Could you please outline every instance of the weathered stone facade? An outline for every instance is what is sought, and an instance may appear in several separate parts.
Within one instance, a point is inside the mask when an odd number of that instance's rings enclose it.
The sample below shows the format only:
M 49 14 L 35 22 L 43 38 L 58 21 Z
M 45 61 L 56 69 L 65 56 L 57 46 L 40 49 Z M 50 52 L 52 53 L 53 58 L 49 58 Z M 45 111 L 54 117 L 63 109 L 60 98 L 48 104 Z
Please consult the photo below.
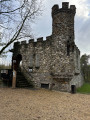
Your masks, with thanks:
M 40 87 L 45 86 L 56 90 L 65 91 L 70 91 L 71 89 L 71 85 L 75 85 L 78 87 L 79 87 L 83 84 L 83 80 L 80 71 L 80 52 L 78 48 L 75 44 L 74 39 L 74 17 L 76 12 L 76 8 L 75 5 L 71 5 L 69 9 L 69 3 L 67 2 L 63 2 L 62 4 L 62 8 L 60 8 L 60 10 L 58 5 L 54 5 L 52 8 L 52 35 L 47 37 L 46 36 L 46 41 L 43 41 L 43 38 L 38 38 L 36 43 L 33 39 L 29 40 L 29 43 L 26 43 L 26 41 L 18 42 L 14 43 L 14 49 L 13 56 L 17 56 L 18 54 L 22 55 L 22 67 L 23 65 L 25 69 L 33 76 L 32 81 L 34 81 L 35 87 Z M 28 74 L 25 73 L 27 77 L 28 77 Z M 23 67 L 22 68 L 23 71 Z

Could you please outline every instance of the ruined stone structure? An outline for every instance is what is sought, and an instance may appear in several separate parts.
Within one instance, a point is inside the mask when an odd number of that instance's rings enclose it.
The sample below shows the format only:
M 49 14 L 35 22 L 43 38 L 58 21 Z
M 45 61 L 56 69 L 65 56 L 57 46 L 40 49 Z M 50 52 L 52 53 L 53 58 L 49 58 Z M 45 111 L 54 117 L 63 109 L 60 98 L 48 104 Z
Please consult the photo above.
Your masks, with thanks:
M 68 2 L 63 2 L 62 4 L 62 8 L 60 8 L 60 10 L 58 5 L 54 5 L 52 8 L 52 35 L 47 37 L 45 41 L 43 41 L 43 38 L 38 38 L 36 43 L 33 39 L 29 40 L 29 43 L 26 43 L 26 41 L 19 42 L 15 42 L 14 45 L 13 57 L 14 56 L 21 55 L 22 59 L 22 64 L 21 68 L 23 72 L 24 68 L 28 71 L 24 74 L 26 75 L 24 76 L 29 77 L 29 74 L 26 74 L 29 72 L 33 77 L 29 80 L 32 80 L 36 88 L 37 87 L 46 87 L 50 89 L 58 90 L 63 91 L 70 91 L 71 89 L 71 85 L 76 85 L 76 87 L 80 87 L 83 83 L 83 80 L 80 71 L 80 52 L 78 48 L 75 44 L 74 39 L 75 39 L 74 34 L 74 17 L 76 12 L 76 8 L 75 5 L 70 5 L 70 8 Z

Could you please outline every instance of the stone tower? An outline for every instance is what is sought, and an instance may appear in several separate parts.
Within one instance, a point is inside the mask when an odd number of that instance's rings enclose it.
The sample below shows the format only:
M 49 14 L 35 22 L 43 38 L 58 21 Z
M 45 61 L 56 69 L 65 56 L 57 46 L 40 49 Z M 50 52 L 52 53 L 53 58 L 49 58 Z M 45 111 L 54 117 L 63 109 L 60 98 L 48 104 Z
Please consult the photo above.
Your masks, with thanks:
M 74 17 L 76 12 L 76 8 L 75 5 L 71 5 L 69 8 L 69 3 L 67 2 L 63 2 L 62 4 L 62 8 L 58 8 L 60 7 L 58 5 L 54 5 L 52 8 L 52 13 L 51 11 L 52 17 L 52 35 L 47 37 L 46 36 L 46 41 L 43 41 L 43 38 L 38 38 L 36 43 L 34 40 L 29 40 L 29 43 L 25 43 L 27 42 L 25 41 L 14 43 L 13 56 L 17 58 L 17 59 L 22 58 L 22 68 L 21 66 L 22 71 L 27 71 L 24 75 L 29 78 L 29 75 L 30 73 L 32 77 L 33 76 L 31 80 L 32 80 L 35 85 L 35 87 L 46 87 L 46 88 L 58 90 L 63 91 L 70 91 L 71 89 L 71 85 L 76 85 L 76 87 L 80 87 L 83 83 L 82 76 L 80 72 L 80 52 L 78 48 L 75 44 L 74 30 Z
M 74 17 L 76 12 L 76 8 L 75 5 L 71 5 L 69 9 L 69 3 L 67 2 L 63 2 L 62 4 L 62 8 L 60 8 L 60 10 L 58 5 L 54 5 L 52 8 L 52 21 L 53 19 L 52 28 L 53 26 L 52 30 L 52 34 L 56 36 L 61 36 L 62 38 L 60 39 L 63 39 L 63 37 L 64 35 L 64 39 L 69 40 L 70 39 L 72 39 L 73 42 L 74 38 Z
M 61 73 L 65 72 L 66 73 L 70 73 L 74 72 L 75 68 L 74 54 L 75 50 L 74 52 L 75 47 L 74 38 L 74 17 L 76 12 L 76 8 L 75 5 L 71 5 L 69 9 L 69 3 L 67 2 L 63 2 L 62 4 L 62 8 L 60 8 L 60 10 L 58 5 L 54 5 L 52 8 L 52 44 L 53 48 L 52 53 L 52 69 L 54 73 Z M 56 60 L 54 59 L 57 58 Z

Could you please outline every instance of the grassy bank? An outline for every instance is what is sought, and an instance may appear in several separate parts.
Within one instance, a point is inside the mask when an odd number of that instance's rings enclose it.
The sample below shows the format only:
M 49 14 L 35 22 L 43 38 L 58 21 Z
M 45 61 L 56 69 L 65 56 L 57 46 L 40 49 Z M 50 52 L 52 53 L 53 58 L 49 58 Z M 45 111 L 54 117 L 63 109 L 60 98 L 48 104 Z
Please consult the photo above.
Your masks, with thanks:
M 83 86 L 77 89 L 77 92 L 82 93 L 86 93 L 90 94 L 90 83 L 84 83 Z

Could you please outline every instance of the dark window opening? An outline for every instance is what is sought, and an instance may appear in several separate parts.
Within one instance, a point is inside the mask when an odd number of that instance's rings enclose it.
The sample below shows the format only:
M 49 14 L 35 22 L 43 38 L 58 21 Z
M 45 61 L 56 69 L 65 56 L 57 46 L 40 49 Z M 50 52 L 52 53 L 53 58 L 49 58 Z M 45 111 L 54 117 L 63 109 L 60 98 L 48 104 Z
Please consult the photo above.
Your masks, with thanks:
M 49 84 L 41 84 L 41 88 L 49 89 Z
M 68 40 L 67 42 L 67 56 L 71 55 L 70 54 L 70 44 Z
M 72 52 L 74 52 L 74 44 L 72 47 Z

